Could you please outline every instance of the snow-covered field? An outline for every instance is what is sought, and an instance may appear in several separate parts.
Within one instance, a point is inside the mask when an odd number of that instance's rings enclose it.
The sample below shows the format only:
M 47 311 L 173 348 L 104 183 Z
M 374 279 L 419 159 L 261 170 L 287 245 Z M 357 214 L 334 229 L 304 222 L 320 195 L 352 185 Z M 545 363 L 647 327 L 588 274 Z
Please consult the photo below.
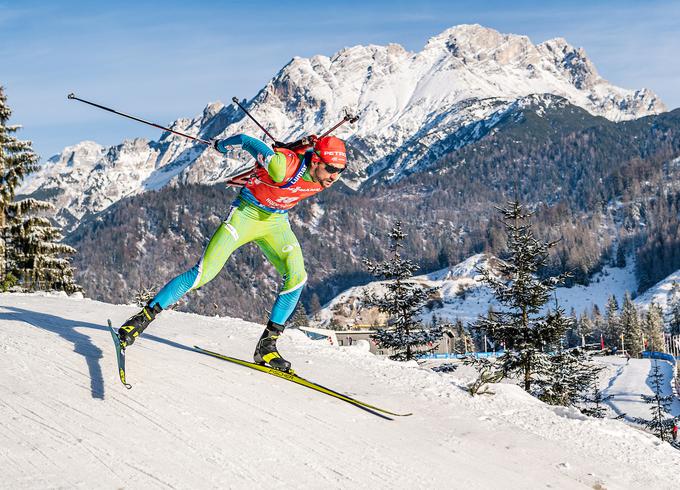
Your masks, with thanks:
M 440 488 L 679 489 L 680 452 L 652 436 L 618 421 L 589 419 L 572 410 L 549 407 L 510 384 L 494 385 L 495 396 L 470 397 L 453 376 L 377 358 L 360 349 L 338 349 L 308 339 L 298 331 L 286 332 L 279 346 L 301 375 L 385 408 L 415 414 L 389 422 L 339 401 L 276 378 L 192 352 L 193 344 L 248 359 L 262 327 L 236 319 L 208 317 L 165 311 L 128 353 L 128 378 L 134 389 L 127 391 L 117 379 L 112 342 L 105 324 L 108 316 L 117 324 L 136 310 L 132 307 L 111 305 L 83 299 L 27 295 L 0 295 L 0 488 Z
M 614 396 L 607 403 L 617 415 L 625 415 L 626 419 L 632 421 L 636 418 L 651 419 L 650 405 L 645 403 L 640 394 L 653 395 L 653 389 L 649 382 L 648 377 L 652 373 L 655 363 L 658 363 L 665 380 L 672 380 L 672 368 L 671 363 L 663 360 L 641 359 L 632 359 L 627 362 L 625 358 L 609 356 L 601 359 L 608 365 L 601 377 L 604 394 Z M 674 398 L 671 408 L 673 416 L 680 416 L 680 399 Z M 663 395 L 672 394 L 672 388 L 669 383 L 665 388 Z

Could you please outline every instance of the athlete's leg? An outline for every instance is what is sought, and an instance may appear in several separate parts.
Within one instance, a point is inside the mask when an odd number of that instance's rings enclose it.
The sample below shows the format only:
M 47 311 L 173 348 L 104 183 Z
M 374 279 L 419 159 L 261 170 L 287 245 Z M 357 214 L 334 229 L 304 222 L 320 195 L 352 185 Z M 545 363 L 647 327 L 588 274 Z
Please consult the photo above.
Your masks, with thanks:
M 200 287 L 212 280 L 223 267 L 231 254 L 239 247 L 249 241 L 246 224 L 247 219 L 234 207 L 225 221 L 221 223 L 207 245 L 201 258 L 197 264 L 189 270 L 171 280 L 161 290 L 149 303 L 152 307 L 158 304 L 164 309 L 176 302 L 189 291 Z
M 275 368 L 289 372 L 291 364 L 281 357 L 277 349 L 276 341 L 285 329 L 285 324 L 294 311 L 307 278 L 301 248 L 287 220 L 282 222 L 271 232 L 255 241 L 268 259 L 283 277 L 283 284 L 273 308 L 267 325 L 257 344 L 254 355 L 255 362 L 266 363 Z
M 283 278 L 283 283 L 270 315 L 270 320 L 281 325 L 285 324 L 294 311 L 299 299 L 304 285 L 307 279 L 302 251 L 298 241 L 287 220 L 278 229 L 255 241 L 267 258 Z
M 125 345 L 130 345 L 155 318 L 158 313 L 176 302 L 189 291 L 205 284 L 214 278 L 222 268 L 233 251 L 250 240 L 247 234 L 247 219 L 240 213 L 238 208 L 232 207 L 228 217 L 217 229 L 210 240 L 199 262 L 189 270 L 169 281 L 143 309 L 124 323 L 119 330 L 119 334 Z

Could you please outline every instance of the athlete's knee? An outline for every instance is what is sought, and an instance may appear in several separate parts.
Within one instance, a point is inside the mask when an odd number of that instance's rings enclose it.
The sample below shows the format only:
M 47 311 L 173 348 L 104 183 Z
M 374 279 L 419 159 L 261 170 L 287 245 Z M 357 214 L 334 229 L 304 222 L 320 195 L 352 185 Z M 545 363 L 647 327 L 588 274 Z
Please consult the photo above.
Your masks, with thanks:
M 280 294 L 284 294 L 292 291 L 300 289 L 304 286 L 307 281 L 307 276 L 306 272 L 303 267 L 301 270 L 290 270 L 284 275 L 284 279 L 283 286 L 281 290 Z

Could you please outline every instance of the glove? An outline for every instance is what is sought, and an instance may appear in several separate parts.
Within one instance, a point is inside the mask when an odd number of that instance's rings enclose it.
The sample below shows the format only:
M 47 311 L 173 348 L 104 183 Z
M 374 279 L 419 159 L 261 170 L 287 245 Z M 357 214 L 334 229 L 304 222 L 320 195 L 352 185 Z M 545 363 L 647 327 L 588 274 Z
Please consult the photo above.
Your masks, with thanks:
M 223 140 L 219 139 L 211 139 L 210 142 L 210 147 L 215 150 L 221 153 L 223 153 L 218 146 L 218 144 Z

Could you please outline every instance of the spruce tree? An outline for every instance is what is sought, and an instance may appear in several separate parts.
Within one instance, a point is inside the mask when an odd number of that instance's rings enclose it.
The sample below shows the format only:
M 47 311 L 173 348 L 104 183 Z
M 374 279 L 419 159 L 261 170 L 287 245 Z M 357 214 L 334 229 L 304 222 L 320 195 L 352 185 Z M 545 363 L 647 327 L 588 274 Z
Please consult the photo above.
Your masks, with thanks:
M 452 330 L 455 336 L 454 339 L 454 347 L 456 353 L 464 354 L 472 350 L 473 350 L 474 343 L 472 338 L 465 328 L 462 321 L 458 318 L 457 318 L 454 325 Z
M 309 319 L 306 313 L 304 306 L 300 302 L 294 311 L 289 324 L 290 327 L 298 328 L 303 327 L 309 327 Z
M 413 273 L 419 268 L 415 263 L 401 257 L 402 242 L 408 236 L 403 232 L 401 222 L 397 221 L 390 233 L 390 255 L 387 260 L 375 263 L 365 258 L 363 262 L 367 270 L 376 277 L 384 280 L 384 292 L 367 292 L 364 297 L 364 304 L 368 307 L 376 307 L 379 311 L 387 314 L 389 328 L 379 329 L 372 337 L 380 348 L 392 351 L 391 359 L 405 361 L 416 359 L 424 353 L 435 349 L 442 336 L 441 327 L 427 328 L 417 316 L 438 289 L 420 285 L 411 280 Z
M 669 324 L 670 334 L 673 336 L 680 335 L 680 298 L 675 297 L 672 303 L 669 316 Z
M 533 213 L 527 212 L 519 202 L 513 200 L 504 208 L 498 210 L 502 213 L 507 235 L 508 256 L 498 266 L 498 277 L 490 269 L 479 269 L 482 281 L 491 288 L 496 299 L 503 307 L 499 310 L 477 319 L 473 328 L 487 332 L 495 342 L 502 342 L 506 349 L 495 367 L 506 376 L 519 378 L 526 392 L 532 392 L 532 385 L 540 374 L 550 369 L 550 352 L 556 349 L 570 324 L 561 308 L 546 313 L 542 311 L 555 288 L 569 277 L 567 273 L 543 279 L 538 279 L 538 273 L 546 266 L 549 250 L 556 242 L 548 243 L 537 240 L 534 236 L 529 221 Z
M 4 88 L 0 86 L 0 233 L 0 282 L 7 283 L 7 279 L 11 272 L 7 270 L 9 247 L 9 236 L 7 220 L 7 207 L 14 202 L 16 189 L 24 178 L 28 174 L 36 169 L 38 158 L 31 148 L 31 142 L 18 140 L 12 135 L 21 128 L 17 125 L 7 125 L 12 111 L 6 104 L 7 100 L 4 92 Z
M 0 284 L 6 288 L 16 281 L 26 290 L 63 290 L 71 293 L 81 289 L 73 280 L 73 270 L 68 260 L 60 256 L 75 254 L 75 249 L 59 242 L 62 238 L 60 231 L 46 218 L 40 215 L 53 207 L 49 203 L 32 199 L 15 200 L 16 190 L 26 176 L 37 169 L 38 156 L 32 150 L 30 141 L 20 141 L 11 135 L 21 127 L 6 125 L 12 112 L 7 105 L 3 89 L 0 86 L 0 259 Z
M 631 356 L 639 356 L 644 349 L 643 340 L 643 333 L 637 309 L 628 292 L 625 295 L 620 317 L 621 330 L 624 336 L 624 346 Z
M 578 321 L 578 328 L 577 332 L 579 337 L 579 341 L 577 345 L 583 347 L 584 344 L 589 342 L 593 338 L 593 334 L 595 329 L 595 325 L 593 320 L 588 315 L 587 311 L 583 311 Z
M 613 398 L 613 395 L 605 395 L 599 386 L 598 377 L 599 372 L 604 369 L 604 365 L 599 367 L 593 367 L 593 376 L 590 385 L 590 389 L 582 395 L 580 402 L 586 405 L 582 405 L 578 408 L 583 414 L 597 418 L 603 418 L 607 415 L 608 410 L 604 403 Z
M 611 348 L 615 348 L 619 346 L 621 341 L 620 337 L 622 332 L 620 319 L 618 309 L 619 311 L 619 306 L 615 296 L 613 294 L 608 300 L 605 315 L 604 335 L 605 345 Z
M 652 302 L 645 316 L 643 331 L 646 340 L 648 341 L 647 350 L 659 352 L 665 352 L 665 342 L 663 318 L 663 310 L 657 305 Z
M 670 430 L 673 424 L 673 418 L 670 409 L 673 397 L 673 395 L 663 395 L 664 390 L 663 388 L 665 381 L 657 360 L 654 360 L 654 366 L 649 378 L 648 382 L 654 393 L 653 395 L 641 395 L 644 402 L 650 405 L 650 411 L 652 416 L 650 419 L 636 418 L 636 422 L 642 424 L 648 429 L 652 431 L 656 436 L 665 441 L 669 441 L 672 439 Z
M 584 352 L 578 349 L 572 349 L 559 352 L 550 357 L 545 369 L 538 375 L 536 383 L 536 393 L 539 399 L 549 404 L 567 406 L 575 406 L 585 398 L 598 374 L 602 368 L 593 365 L 589 356 Z
M 595 304 L 592 309 L 592 325 L 593 329 L 591 333 L 591 341 L 594 342 L 600 343 L 602 338 L 604 338 L 605 326 L 605 320 L 602 315 L 598 306 Z

